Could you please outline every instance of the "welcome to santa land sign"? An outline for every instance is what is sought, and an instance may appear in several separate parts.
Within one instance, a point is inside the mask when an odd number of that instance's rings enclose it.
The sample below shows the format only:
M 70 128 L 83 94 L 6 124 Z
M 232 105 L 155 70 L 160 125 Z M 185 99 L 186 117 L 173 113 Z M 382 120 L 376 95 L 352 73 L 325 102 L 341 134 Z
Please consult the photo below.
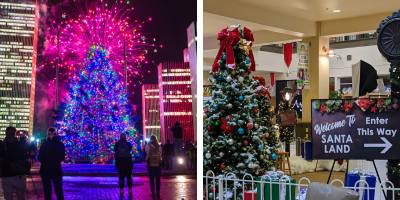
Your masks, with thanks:
M 360 99 L 356 100 L 312 100 L 312 153 L 314 159 L 400 159 L 400 112 L 398 102 L 390 99 Z

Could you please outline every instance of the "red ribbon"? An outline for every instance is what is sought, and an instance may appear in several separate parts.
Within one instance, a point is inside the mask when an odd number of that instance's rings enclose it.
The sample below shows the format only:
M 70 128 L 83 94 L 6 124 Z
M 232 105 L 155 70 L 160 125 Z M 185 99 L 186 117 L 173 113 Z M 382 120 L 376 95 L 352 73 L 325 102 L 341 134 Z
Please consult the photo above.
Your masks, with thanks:
M 287 44 L 283 44 L 283 48 L 284 58 L 285 63 L 287 67 L 288 68 L 289 68 L 292 60 L 293 48 L 293 44 L 291 43 L 285 43 Z
M 235 45 L 240 41 L 240 33 L 238 28 L 236 28 L 232 30 L 228 30 L 228 28 L 225 28 L 219 32 L 217 38 L 220 42 L 220 47 L 216 57 L 212 66 L 212 71 L 214 72 L 218 71 L 219 65 L 218 61 L 219 61 L 225 49 L 226 55 L 226 65 L 231 68 L 235 70 L 235 61 L 233 47 Z M 248 28 L 244 27 L 243 34 L 245 40 L 253 42 L 254 40 L 253 35 L 252 33 Z M 255 65 L 253 53 L 251 49 L 251 43 L 250 45 L 249 56 L 251 63 L 250 69 L 251 71 L 255 71 Z
M 212 67 L 212 71 L 215 72 L 217 71 L 219 67 L 219 63 L 218 62 L 221 57 L 224 50 L 226 51 L 226 64 L 230 67 L 235 68 L 235 63 L 233 47 L 235 45 L 239 42 L 240 38 L 240 34 L 238 28 L 236 28 L 231 31 L 229 31 L 227 27 L 218 33 L 217 39 L 220 40 L 220 48 L 215 59 Z
M 266 85 L 264 77 L 260 76 L 254 76 L 253 79 L 259 81 L 259 84 L 263 86 L 265 86 Z
M 251 41 L 250 46 L 249 55 L 248 55 L 250 59 L 251 63 L 250 69 L 251 71 L 255 71 L 255 61 L 251 46 L 252 46 L 252 44 L 254 40 L 253 34 L 250 29 L 249 29 L 246 27 L 244 27 L 243 30 L 244 37 L 247 41 Z

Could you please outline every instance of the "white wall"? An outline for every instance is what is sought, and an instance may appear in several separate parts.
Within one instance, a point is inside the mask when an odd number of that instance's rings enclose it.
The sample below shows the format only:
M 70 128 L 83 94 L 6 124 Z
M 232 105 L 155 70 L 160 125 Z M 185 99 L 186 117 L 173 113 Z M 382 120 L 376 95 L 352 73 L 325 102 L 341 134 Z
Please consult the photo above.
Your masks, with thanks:
M 338 79 L 341 77 L 350 77 L 352 73 L 352 65 L 356 63 L 361 60 L 363 60 L 368 63 L 372 65 L 377 71 L 378 75 L 389 75 L 389 70 L 390 64 L 386 60 L 381 54 L 378 49 L 376 45 L 371 46 L 355 47 L 351 48 L 335 49 L 334 51 L 336 56 L 330 59 L 330 70 L 329 75 L 336 78 L 336 88 L 334 89 L 339 89 L 339 84 Z M 349 61 L 347 61 L 347 55 L 351 55 L 352 59 Z

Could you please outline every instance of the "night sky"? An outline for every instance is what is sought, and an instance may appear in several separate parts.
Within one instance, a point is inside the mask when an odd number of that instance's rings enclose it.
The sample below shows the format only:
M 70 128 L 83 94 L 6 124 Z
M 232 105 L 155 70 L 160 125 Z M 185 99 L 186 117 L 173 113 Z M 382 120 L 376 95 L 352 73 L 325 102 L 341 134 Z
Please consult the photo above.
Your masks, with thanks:
M 146 36 L 158 39 L 155 44 L 162 44 L 165 48 L 158 49 L 157 53 L 152 52 L 146 56 L 149 63 L 143 67 L 143 72 L 144 76 L 143 83 L 157 83 L 157 67 L 160 62 L 169 61 L 183 61 L 183 49 L 187 47 L 187 41 L 186 30 L 190 23 L 196 20 L 196 0 L 130 0 L 130 4 L 134 7 L 134 17 L 140 20 L 145 20 L 149 17 L 152 17 L 152 22 L 146 23 L 143 28 L 143 32 Z M 52 118 L 55 114 L 54 107 L 54 92 L 48 86 L 55 76 L 55 69 L 48 68 L 37 71 L 36 80 L 35 110 L 34 133 L 38 133 L 43 134 L 47 128 L 52 122 Z M 92 5 L 94 1 L 90 0 L 83 1 L 75 0 L 71 1 L 65 0 L 61 1 L 51 0 L 42 0 L 40 14 L 38 54 L 38 65 L 46 65 L 46 58 L 40 54 L 44 47 L 44 36 L 48 27 L 48 22 L 54 19 L 54 15 L 60 15 L 60 13 L 73 11 L 78 4 Z M 131 88 L 130 100 L 130 104 L 141 105 L 141 88 L 139 83 L 137 86 Z M 103 2 L 113 2 L 105 0 Z M 66 84 L 61 83 L 61 87 Z
M 190 24 L 192 22 L 196 20 L 196 0 L 138 0 L 133 3 L 138 16 L 153 16 L 153 22 L 145 27 L 148 33 L 155 36 L 161 44 L 165 45 L 165 47 L 159 50 L 158 53 L 153 55 L 152 58 L 155 62 L 154 66 L 150 67 L 151 72 L 149 77 L 144 80 L 145 83 L 157 83 L 156 70 L 158 63 L 165 61 L 183 61 L 183 49 L 187 47 L 187 42 L 186 29 Z

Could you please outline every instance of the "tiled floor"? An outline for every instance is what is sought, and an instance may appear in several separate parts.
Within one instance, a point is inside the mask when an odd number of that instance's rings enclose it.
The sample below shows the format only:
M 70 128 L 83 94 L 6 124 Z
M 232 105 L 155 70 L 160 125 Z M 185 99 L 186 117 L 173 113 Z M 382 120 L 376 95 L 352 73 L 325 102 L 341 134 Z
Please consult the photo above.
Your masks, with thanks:
M 118 181 L 117 177 L 67 177 L 69 176 L 63 178 L 63 186 L 65 199 L 72 200 L 79 200 L 83 199 L 96 200 L 100 200 L 129 199 L 128 191 L 126 188 L 124 198 L 120 198 L 119 194 Z M 163 177 L 161 180 L 161 200 L 179 200 L 183 199 L 188 200 L 196 198 L 196 181 L 194 178 L 190 178 L 186 176 L 177 176 L 173 177 Z M 135 177 L 133 180 L 133 195 L 131 199 L 136 200 L 151 200 L 149 181 L 147 177 Z M 28 199 L 30 200 L 43 199 L 42 185 L 38 176 L 35 176 L 32 183 L 32 178 L 28 178 Z

